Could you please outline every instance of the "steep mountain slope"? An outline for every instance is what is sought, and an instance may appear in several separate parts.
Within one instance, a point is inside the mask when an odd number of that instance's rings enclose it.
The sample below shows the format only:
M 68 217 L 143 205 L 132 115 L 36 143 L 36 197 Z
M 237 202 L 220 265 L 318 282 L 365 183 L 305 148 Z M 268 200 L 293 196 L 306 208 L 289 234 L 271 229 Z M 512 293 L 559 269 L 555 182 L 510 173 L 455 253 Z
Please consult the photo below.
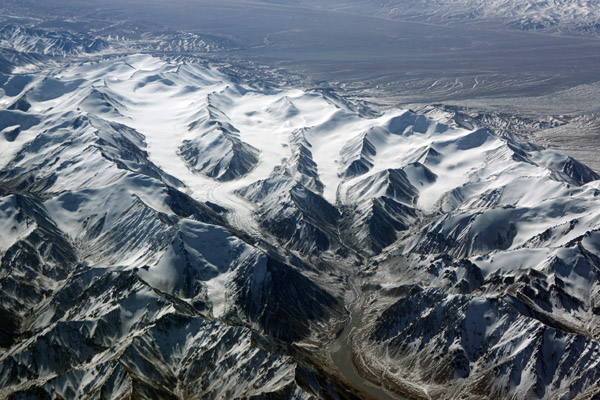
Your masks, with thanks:
M 600 177 L 584 165 L 559 153 L 499 137 L 489 130 L 459 128 L 407 110 L 395 110 L 370 118 L 331 97 L 305 90 L 263 90 L 235 81 L 216 71 L 188 63 L 170 63 L 144 54 L 94 62 L 73 63 L 38 74 L 1 75 L 0 164 L 1 275 L 0 392 L 4 397 L 89 397 L 140 398 L 361 398 L 370 393 L 368 380 L 386 387 L 378 389 L 390 397 L 439 398 L 575 398 L 600 392 L 599 350 Z M 345 352 L 365 379 L 357 382 L 337 355 Z
M 300 389 L 296 381 L 297 373 L 316 383 L 311 371 L 298 366 L 290 357 L 281 354 L 279 341 L 310 337 L 314 326 L 341 312 L 338 299 L 302 274 L 302 265 L 286 265 L 284 255 L 266 252 L 246 243 L 228 229 L 220 207 L 203 205 L 185 194 L 183 184 L 149 161 L 145 136 L 129 127 L 98 116 L 120 117 L 126 108 L 119 96 L 85 85 L 67 86 L 41 100 L 27 94 L 32 106 L 28 114 L 38 125 L 30 131 L 22 111 L 7 111 L 2 123 L 25 122 L 19 129 L 3 130 L 1 186 L 3 231 L 2 250 L 2 316 L 5 323 L 2 333 L 2 395 L 16 397 L 61 395 L 68 398 L 97 394 L 110 397 L 133 396 L 169 398 L 181 396 L 211 397 L 252 396 L 272 393 L 301 398 L 320 387 Z M 281 279 L 295 284 L 293 293 L 282 287 Z M 207 372 L 207 365 L 220 366 Z M 261 338 L 261 331 L 269 335 L 268 339 Z

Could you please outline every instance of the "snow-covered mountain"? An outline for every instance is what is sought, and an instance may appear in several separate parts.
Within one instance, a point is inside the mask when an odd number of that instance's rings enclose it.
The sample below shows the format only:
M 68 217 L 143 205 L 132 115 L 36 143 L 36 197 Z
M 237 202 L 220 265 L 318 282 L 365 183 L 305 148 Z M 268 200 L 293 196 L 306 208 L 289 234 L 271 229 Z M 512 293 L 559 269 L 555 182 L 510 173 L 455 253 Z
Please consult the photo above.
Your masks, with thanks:
M 437 121 L 407 110 L 392 110 L 375 117 L 362 114 L 331 96 L 299 89 L 267 90 L 237 82 L 214 70 L 187 63 L 170 63 L 144 54 L 50 68 L 38 74 L 0 74 L 0 249 L 1 267 L 0 393 L 2 397 L 127 398 L 404 398 L 587 398 L 600 393 L 600 287 L 597 282 L 600 265 L 600 177 L 584 165 L 556 152 L 509 140 L 484 129 L 467 129 L 452 121 Z
M 89 59 L 136 53 L 168 54 L 182 57 L 207 53 L 215 53 L 240 49 L 240 45 L 231 40 L 207 34 L 202 34 L 173 30 L 129 22 L 118 21 L 102 29 L 93 29 L 85 33 L 64 28 L 52 28 L 41 25 L 7 23 L 0 20 L 0 73 L 11 73 L 15 67 L 25 68 L 30 71 L 37 69 L 45 70 L 52 61 L 58 64 L 73 58 Z
M 76 34 L 63 31 L 57 32 L 50 30 L 37 29 L 29 28 L 18 25 L 4 25 L 0 30 L 0 47 L 23 53 L 30 53 L 54 56 L 74 56 L 83 55 L 100 52 L 107 49 L 109 45 L 105 40 L 85 34 Z

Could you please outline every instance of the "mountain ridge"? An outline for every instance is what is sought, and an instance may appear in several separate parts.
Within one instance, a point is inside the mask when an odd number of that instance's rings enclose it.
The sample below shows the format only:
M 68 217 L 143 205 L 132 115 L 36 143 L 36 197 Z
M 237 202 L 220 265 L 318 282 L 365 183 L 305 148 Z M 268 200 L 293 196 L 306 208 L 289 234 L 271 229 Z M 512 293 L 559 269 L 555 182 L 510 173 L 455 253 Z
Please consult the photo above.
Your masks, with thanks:
M 2 81 L 0 137 L 0 217 L 4 223 L 0 252 L 3 268 L 0 285 L 10 296 L 1 303 L 0 313 L 9 323 L 0 336 L 5 352 L 1 357 L 0 392 L 4 397 L 48 396 L 55 391 L 66 397 L 84 397 L 85 392 L 116 397 L 182 398 L 186 396 L 280 398 L 360 398 L 376 376 L 392 397 L 454 398 L 484 396 L 546 398 L 575 398 L 600 391 L 598 313 L 600 257 L 600 175 L 561 153 L 503 138 L 484 128 L 469 129 L 434 120 L 409 110 L 393 110 L 371 117 L 318 92 L 299 89 L 264 90 L 237 82 L 216 71 L 187 62 L 168 62 L 149 55 L 134 55 L 96 62 L 75 62 L 37 74 L 14 74 Z M 192 164 L 180 146 L 219 132 L 252 149 L 252 165 L 226 177 L 198 164 L 230 168 L 232 160 L 248 161 L 237 147 L 203 143 Z M 351 382 L 335 355 L 336 345 L 346 349 L 366 382 Z M 54 90 L 39 97 L 29 88 L 46 84 Z M 341 331 L 349 324 L 357 324 L 345 343 Z M 29 105 L 26 110 L 9 108 L 22 97 Z M 362 167 L 347 171 L 359 159 Z

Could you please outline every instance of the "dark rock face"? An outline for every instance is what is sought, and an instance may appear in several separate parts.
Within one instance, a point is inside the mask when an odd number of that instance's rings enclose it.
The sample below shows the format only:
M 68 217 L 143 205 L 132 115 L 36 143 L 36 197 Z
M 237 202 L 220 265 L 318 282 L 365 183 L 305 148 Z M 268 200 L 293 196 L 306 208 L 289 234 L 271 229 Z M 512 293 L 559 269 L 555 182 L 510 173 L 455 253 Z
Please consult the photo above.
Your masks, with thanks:
M 238 296 L 238 304 L 240 309 L 250 321 L 263 327 L 269 335 L 287 342 L 297 341 L 307 336 L 310 332 L 310 324 L 320 321 L 324 322 L 331 312 L 339 307 L 338 300 L 293 268 L 269 257 L 250 269 L 240 269 L 233 281 L 234 289 Z
M 198 138 L 193 140 L 184 141 L 179 150 L 179 154 L 193 171 L 201 173 L 209 177 L 214 178 L 220 181 L 227 181 L 235 179 L 246 174 L 254 168 L 258 162 L 259 151 L 251 146 L 242 142 L 236 134 L 230 131 L 224 129 L 216 128 L 215 130 L 204 133 Z M 206 158 L 204 155 L 216 152 L 224 158 Z
M 178 151 L 179 156 L 182 157 L 189 169 L 220 181 L 228 181 L 236 179 L 246 174 L 256 166 L 259 160 L 259 150 L 241 140 L 239 131 L 230 123 L 227 115 L 217 107 L 209 103 L 200 118 L 187 125 L 196 137 L 183 141 Z M 208 96 L 209 102 L 212 96 Z
M 367 173 L 373 165 L 372 163 L 372 159 L 376 154 L 376 147 L 369 141 L 368 132 L 357 138 L 357 140 L 349 141 L 341 151 L 342 161 L 345 167 L 343 174 L 347 178 L 360 175 Z

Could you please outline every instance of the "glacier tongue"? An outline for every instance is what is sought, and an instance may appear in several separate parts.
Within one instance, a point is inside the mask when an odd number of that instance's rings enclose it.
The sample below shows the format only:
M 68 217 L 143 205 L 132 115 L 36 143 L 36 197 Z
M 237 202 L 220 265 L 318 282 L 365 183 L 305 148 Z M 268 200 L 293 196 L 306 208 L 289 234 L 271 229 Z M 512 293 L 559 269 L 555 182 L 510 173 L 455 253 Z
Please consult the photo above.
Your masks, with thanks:
M 362 398 L 373 382 L 391 397 L 438 398 L 585 398 L 599 393 L 600 260 L 600 177 L 586 166 L 559 153 L 504 139 L 485 129 L 468 129 L 435 121 L 408 110 L 393 110 L 369 118 L 320 94 L 297 89 L 265 91 L 230 79 L 220 72 L 188 63 L 171 63 L 145 54 L 87 63 L 73 63 L 32 75 L 15 74 L 3 81 L 0 102 L 0 253 L 1 265 L 0 396 L 20 398 L 29 396 L 190 398 Z M 339 346 L 349 353 L 354 366 L 339 365 Z M 365 382 L 352 382 L 347 368 L 355 368 Z M 36 35 L 32 32 L 6 31 L 12 35 Z

